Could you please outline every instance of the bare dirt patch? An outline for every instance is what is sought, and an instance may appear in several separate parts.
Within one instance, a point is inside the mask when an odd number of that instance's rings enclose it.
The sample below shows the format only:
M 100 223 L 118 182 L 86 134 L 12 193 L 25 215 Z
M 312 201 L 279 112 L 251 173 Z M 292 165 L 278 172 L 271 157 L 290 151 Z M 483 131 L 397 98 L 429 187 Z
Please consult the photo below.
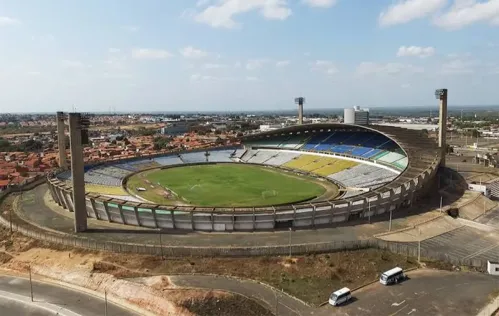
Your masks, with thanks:
M 239 316 L 269 316 L 274 314 L 260 305 L 260 304 L 253 300 L 241 296 L 228 294 L 220 295 L 216 295 L 216 293 L 210 291 L 200 300 L 187 299 L 180 303 L 180 305 L 196 315 L 201 316 L 232 316 L 236 314 Z M 245 306 L 245 308 L 241 310 L 241 306 Z
M 292 258 L 284 257 L 217 258 L 168 258 L 162 261 L 160 257 L 150 256 L 129 255 L 125 258 L 119 255 L 109 254 L 102 259 L 107 262 L 111 262 L 133 270 L 134 273 L 142 271 L 149 274 L 174 274 L 191 273 L 214 274 L 239 277 L 258 280 L 270 284 L 312 304 L 319 304 L 327 299 L 332 290 L 345 286 L 356 287 L 377 278 L 380 273 L 396 266 L 407 268 L 417 266 L 416 261 L 412 258 L 368 248 L 367 250 L 349 251 L 329 254 L 298 256 Z

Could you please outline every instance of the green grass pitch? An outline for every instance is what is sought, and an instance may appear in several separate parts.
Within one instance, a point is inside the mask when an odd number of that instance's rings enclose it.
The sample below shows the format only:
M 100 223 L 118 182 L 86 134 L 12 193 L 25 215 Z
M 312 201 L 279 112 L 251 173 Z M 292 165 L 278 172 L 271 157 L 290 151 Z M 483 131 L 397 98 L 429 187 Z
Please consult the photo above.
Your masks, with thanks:
M 215 164 L 213 165 L 206 165 L 186 166 L 147 172 L 133 176 L 128 180 L 127 185 L 130 191 L 152 202 L 162 204 L 188 204 L 202 206 L 216 206 L 229 207 L 273 205 L 294 202 L 313 198 L 324 194 L 326 190 L 323 186 L 307 178 L 285 173 L 277 170 L 253 165 L 235 164 Z M 176 199 L 168 199 L 164 196 L 162 187 L 166 187 L 177 195 Z M 136 187 L 143 187 L 148 190 L 144 192 L 137 192 Z

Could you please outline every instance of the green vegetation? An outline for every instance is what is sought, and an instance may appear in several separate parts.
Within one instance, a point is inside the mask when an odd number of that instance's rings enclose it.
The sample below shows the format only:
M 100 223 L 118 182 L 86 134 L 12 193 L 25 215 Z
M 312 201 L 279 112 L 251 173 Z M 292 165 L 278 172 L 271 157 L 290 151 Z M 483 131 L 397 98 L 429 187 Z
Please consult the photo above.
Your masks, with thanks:
M 327 192 L 324 186 L 310 179 L 264 167 L 239 164 L 217 164 L 215 165 L 202 165 L 181 167 L 151 171 L 136 175 L 128 180 L 127 186 L 133 192 L 152 202 L 163 204 L 190 204 L 204 206 L 224 206 L 228 207 L 273 205 L 294 202 L 314 198 Z M 144 192 L 137 192 L 136 187 L 143 187 L 148 190 Z M 172 191 L 169 199 L 166 195 L 164 187 Z

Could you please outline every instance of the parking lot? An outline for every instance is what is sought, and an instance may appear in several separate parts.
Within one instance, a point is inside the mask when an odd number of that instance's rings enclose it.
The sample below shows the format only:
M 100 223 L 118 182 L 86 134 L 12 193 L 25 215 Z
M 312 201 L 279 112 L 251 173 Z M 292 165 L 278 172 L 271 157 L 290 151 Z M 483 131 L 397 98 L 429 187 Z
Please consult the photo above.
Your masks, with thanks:
M 386 286 L 377 283 L 373 284 L 353 293 L 353 298 L 350 303 L 340 307 L 325 306 L 318 315 L 340 315 L 344 316 L 365 315 L 384 315 L 388 316 L 405 315 L 417 316 L 440 315 L 452 315 L 473 316 L 488 303 L 492 295 L 499 295 L 499 278 L 477 273 L 461 273 L 432 270 L 418 270 L 408 273 L 408 279 L 396 285 Z

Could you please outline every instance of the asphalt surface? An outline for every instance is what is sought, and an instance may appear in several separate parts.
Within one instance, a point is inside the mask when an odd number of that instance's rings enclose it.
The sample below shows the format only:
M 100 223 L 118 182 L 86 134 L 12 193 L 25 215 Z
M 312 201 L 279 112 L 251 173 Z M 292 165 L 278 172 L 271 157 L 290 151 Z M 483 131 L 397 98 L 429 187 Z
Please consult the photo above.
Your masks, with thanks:
M 103 298 L 102 299 L 62 287 L 33 281 L 33 295 L 35 301 L 31 302 L 30 293 L 30 283 L 28 279 L 9 276 L 0 276 L 0 315 L 20 315 L 41 316 L 50 315 L 73 316 L 101 316 L 105 314 L 105 302 Z M 138 314 L 124 309 L 108 302 L 107 311 L 107 316 L 137 316 Z
M 210 289 L 215 289 L 234 292 L 258 300 L 271 311 L 275 312 L 277 307 L 278 315 L 296 316 L 301 315 L 313 315 L 314 309 L 304 304 L 300 301 L 268 286 L 253 281 L 245 280 L 240 280 L 219 276 L 195 275 L 181 275 L 177 276 L 170 276 L 170 280 L 176 285 L 184 287 L 192 287 Z
M 499 288 L 499 277 L 475 273 L 452 272 L 433 270 L 419 270 L 408 273 L 409 279 L 396 285 L 386 286 L 377 283 L 373 284 L 353 293 L 353 300 L 349 304 L 339 307 L 325 306 L 320 313 L 314 313 L 320 316 L 332 315 L 351 316 L 364 315 L 397 316 L 401 315 L 422 316 L 452 315 L 457 316 L 474 316 L 489 302 L 491 293 L 496 295 Z

